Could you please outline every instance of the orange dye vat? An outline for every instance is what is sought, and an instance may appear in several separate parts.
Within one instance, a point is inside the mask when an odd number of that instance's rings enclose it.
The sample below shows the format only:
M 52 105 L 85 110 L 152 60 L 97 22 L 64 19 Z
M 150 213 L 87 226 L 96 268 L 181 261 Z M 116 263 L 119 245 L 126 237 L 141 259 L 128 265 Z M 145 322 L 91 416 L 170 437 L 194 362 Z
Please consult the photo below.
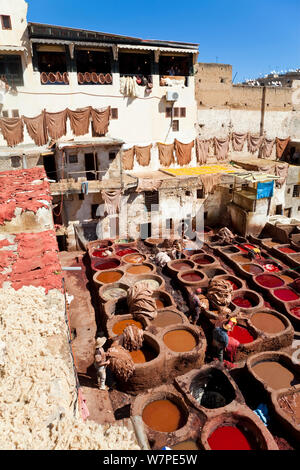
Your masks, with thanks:
M 170 400 L 158 400 L 151 403 L 144 408 L 142 416 L 144 423 L 152 429 L 156 431 L 168 433 L 173 432 L 177 430 L 182 427 L 183 421 L 183 415 L 179 407 Z
M 116 323 L 113 327 L 113 333 L 119 336 L 120 335 L 121 335 L 128 326 L 133 326 L 133 325 L 140 329 L 143 329 L 143 327 L 141 323 L 133 320 L 131 319 L 127 319 L 129 320 L 123 320 Z
M 175 352 L 185 352 L 192 351 L 196 347 L 197 343 L 195 338 L 191 332 L 184 330 L 175 330 L 167 333 L 163 338 L 164 342 L 169 349 Z

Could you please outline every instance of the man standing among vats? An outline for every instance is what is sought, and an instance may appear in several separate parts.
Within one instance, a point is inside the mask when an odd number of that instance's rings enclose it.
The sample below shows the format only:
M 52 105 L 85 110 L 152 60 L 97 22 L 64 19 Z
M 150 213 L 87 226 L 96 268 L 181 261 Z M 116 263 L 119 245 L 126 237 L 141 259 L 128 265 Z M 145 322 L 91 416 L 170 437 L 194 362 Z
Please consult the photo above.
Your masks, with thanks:
M 220 362 L 223 362 L 224 358 L 224 350 L 230 354 L 232 362 L 233 362 L 236 351 L 240 344 L 237 340 L 229 336 L 229 334 L 234 328 L 237 324 L 237 318 L 233 317 L 225 322 L 220 327 L 216 327 L 213 332 L 213 346 L 216 350 L 217 356 Z
M 105 337 L 101 337 L 103 338 L 97 338 L 96 341 L 95 357 L 94 362 L 94 366 L 96 370 L 97 376 L 97 381 L 99 390 L 106 390 L 106 384 L 105 386 L 106 378 L 106 368 L 108 364 L 109 366 L 109 360 L 107 360 L 106 354 L 103 348 L 107 340 Z

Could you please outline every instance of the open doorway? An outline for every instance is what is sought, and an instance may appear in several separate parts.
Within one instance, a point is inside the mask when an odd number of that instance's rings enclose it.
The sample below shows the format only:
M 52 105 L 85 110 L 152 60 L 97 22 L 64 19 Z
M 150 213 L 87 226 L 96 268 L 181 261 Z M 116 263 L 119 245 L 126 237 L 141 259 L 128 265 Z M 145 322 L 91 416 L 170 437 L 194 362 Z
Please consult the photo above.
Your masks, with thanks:
M 55 159 L 54 155 L 46 155 L 48 156 L 43 156 L 43 164 L 48 178 L 52 180 L 56 180 L 57 182 L 57 171 L 56 166 Z
M 85 165 L 86 177 L 88 181 L 95 180 L 96 178 L 96 174 L 97 168 L 95 167 L 96 163 L 93 153 L 87 153 L 89 154 L 85 154 Z
M 150 223 L 140 224 L 140 230 L 141 240 L 144 240 L 152 236 L 152 224 Z

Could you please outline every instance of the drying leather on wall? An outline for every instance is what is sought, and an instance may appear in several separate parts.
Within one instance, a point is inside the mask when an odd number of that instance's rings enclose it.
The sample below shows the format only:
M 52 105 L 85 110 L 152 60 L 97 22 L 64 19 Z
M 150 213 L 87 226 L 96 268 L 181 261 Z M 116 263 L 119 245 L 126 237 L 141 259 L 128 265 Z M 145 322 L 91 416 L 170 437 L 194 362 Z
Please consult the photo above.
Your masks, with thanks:
M 6 141 L 8 146 L 11 147 L 15 146 L 23 142 L 24 134 L 24 124 L 21 118 L 2 118 L 0 121 L 0 128 L 4 138 Z
M 205 195 L 213 194 L 216 187 L 219 184 L 221 176 L 220 174 L 208 174 L 206 175 L 201 175 L 200 178 L 201 182 L 203 186 Z
M 272 153 L 273 148 L 275 143 L 275 139 L 270 139 L 264 138 L 263 142 L 262 143 L 260 158 L 270 158 Z
M 177 158 L 177 161 L 180 166 L 188 165 L 191 162 L 192 156 L 191 157 L 192 149 L 194 146 L 194 141 L 188 144 L 186 144 L 179 142 L 176 138 L 175 141 L 175 150 Z
M 109 107 L 104 109 L 98 110 L 92 108 L 91 111 L 92 119 L 92 123 L 94 131 L 99 135 L 103 135 L 104 136 L 108 132 L 108 128 L 110 120 L 110 116 L 111 108 Z
M 109 215 L 113 215 L 119 212 L 120 208 L 122 191 L 121 190 L 118 190 L 114 191 L 101 191 L 101 193 L 102 197 L 105 202 L 105 207 Z
M 157 146 L 158 146 L 159 154 L 159 158 L 161 165 L 165 167 L 169 167 L 171 164 L 175 163 L 174 152 L 174 144 L 166 144 L 158 143 Z
M 290 137 L 286 138 L 288 139 L 282 139 L 276 138 L 276 155 L 277 159 L 280 159 L 282 156 L 286 148 L 290 141 Z
M 220 139 L 214 138 L 215 154 L 217 158 L 218 161 L 222 160 L 226 160 L 229 150 L 229 137 L 225 138 L 227 139 Z
M 48 138 L 45 119 L 45 113 L 43 112 L 38 116 L 33 118 L 23 117 L 28 133 L 33 140 L 37 146 L 44 146 L 48 142 Z
M 71 128 L 75 136 L 79 136 L 84 135 L 89 133 L 90 116 L 91 112 L 91 108 L 90 107 L 79 110 L 73 111 L 69 109 L 67 109 L 69 119 L 70 119 Z
M 162 181 L 160 180 L 156 180 L 149 178 L 150 179 L 144 178 L 139 178 L 138 180 L 138 184 L 136 192 L 138 193 L 148 191 L 146 192 L 151 192 L 156 191 L 161 187 L 162 183 Z
M 203 164 L 204 164 L 207 162 L 209 150 L 209 147 L 211 143 L 211 140 L 202 140 L 198 138 L 196 138 L 195 142 L 196 150 L 196 154 L 198 163 Z
M 253 154 L 260 149 L 261 146 L 264 138 L 262 137 L 264 136 L 255 136 L 248 134 L 248 151 Z
M 122 157 L 122 165 L 124 170 L 132 170 L 134 166 L 134 160 L 135 150 L 133 146 L 132 148 L 127 150 L 123 150 Z
M 55 113 L 51 113 L 47 112 L 45 116 L 47 129 L 48 130 L 48 134 L 51 138 L 52 139 L 57 140 L 66 135 L 67 131 L 66 125 L 67 119 L 67 110 L 63 110 L 63 111 Z
M 135 152 L 138 163 L 142 166 L 148 166 L 150 163 L 151 157 L 151 153 L 152 143 L 151 145 L 144 147 L 135 146 Z
M 233 150 L 236 151 L 242 151 L 248 134 L 246 133 L 232 133 L 232 142 Z

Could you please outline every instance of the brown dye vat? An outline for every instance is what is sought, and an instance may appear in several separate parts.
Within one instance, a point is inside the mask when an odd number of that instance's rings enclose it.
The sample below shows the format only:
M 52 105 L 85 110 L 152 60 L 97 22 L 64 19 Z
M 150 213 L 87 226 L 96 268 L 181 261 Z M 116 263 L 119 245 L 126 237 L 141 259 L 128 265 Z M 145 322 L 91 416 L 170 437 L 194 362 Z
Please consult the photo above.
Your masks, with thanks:
M 243 255 L 233 255 L 231 259 L 237 263 L 244 264 L 242 263 L 247 263 L 248 260 L 249 262 L 249 258 L 247 256 Z
M 183 323 L 181 316 L 175 312 L 170 311 L 166 310 L 166 311 L 158 313 L 158 315 L 151 323 L 151 325 L 162 328 L 168 326 L 175 324 L 182 323 Z
M 287 368 L 282 365 L 278 362 L 272 361 L 264 361 L 256 364 L 252 367 L 255 374 L 262 380 L 266 383 L 266 385 L 275 390 L 283 389 L 284 388 L 288 388 L 292 386 L 300 383 L 299 378 L 295 377 L 294 373 Z
M 157 356 L 156 352 L 147 345 L 145 345 L 139 350 L 135 351 L 131 351 L 130 354 L 135 364 L 143 364 L 151 361 L 157 357 Z
M 174 432 L 181 428 L 184 424 L 184 418 L 183 414 L 180 409 L 176 404 L 171 401 L 166 399 L 167 400 L 158 400 L 151 403 L 146 406 L 143 411 L 142 418 L 144 422 L 147 426 L 153 430 L 166 433 Z
M 131 319 L 127 320 L 123 320 L 117 323 L 113 326 L 113 333 L 114 333 L 119 336 L 120 335 L 122 334 L 126 327 L 134 325 L 138 328 L 141 329 L 143 329 L 143 325 L 141 323 Z
M 286 284 L 292 283 L 294 280 L 294 279 L 287 275 L 277 274 L 277 276 L 281 278 Z
M 193 265 L 192 266 L 188 263 L 182 262 L 178 261 L 180 262 L 172 263 L 172 268 L 174 268 L 174 269 L 179 271 L 186 270 L 190 270 Z
M 255 328 L 256 327 L 259 330 L 269 334 L 276 334 L 281 332 L 285 330 L 285 326 L 283 322 L 277 317 L 276 316 L 269 313 L 261 312 L 259 312 L 254 314 L 251 318 L 251 322 Z
M 156 306 L 158 310 L 164 308 L 165 306 L 163 302 L 161 300 L 157 299 L 156 300 Z
M 198 282 L 202 280 L 203 278 L 200 276 L 201 275 L 194 272 L 190 272 L 192 273 L 183 274 L 182 277 L 183 280 L 189 282 Z
M 138 264 L 142 263 L 146 259 L 144 255 L 138 254 L 131 254 L 123 257 L 123 259 L 126 263 L 133 264 Z
M 254 264 L 250 264 L 252 263 L 248 264 L 244 264 L 242 265 L 242 269 L 243 269 L 247 272 L 251 274 L 255 274 L 256 275 L 264 272 L 263 268 L 260 267 Z
M 122 297 L 126 297 L 127 296 L 127 292 L 125 289 L 118 287 L 113 287 L 110 289 L 108 288 L 102 295 L 103 297 L 106 301 L 118 299 Z
M 200 450 L 200 448 L 195 441 L 191 440 L 186 440 L 186 441 L 176 444 L 171 447 L 172 450 Z
M 132 266 L 129 268 L 128 268 L 126 272 L 130 274 L 135 275 L 151 273 L 152 271 L 150 267 L 151 266 L 143 265 L 135 265 L 137 266 Z
M 264 244 L 269 247 L 272 247 L 279 244 L 281 242 L 276 241 L 278 242 L 274 241 L 276 242 L 272 241 L 263 241 Z
M 170 332 L 169 332 L 164 336 L 163 340 L 167 347 L 171 350 L 175 352 L 185 352 L 192 351 L 196 347 L 197 343 L 195 338 L 191 332 L 183 330 L 175 330 Z
M 278 400 L 278 404 L 281 409 L 296 425 L 300 425 L 300 392 L 299 390 L 292 393 L 290 393 L 286 395 L 282 395 Z
M 291 258 L 296 261 L 299 262 L 300 262 L 300 254 L 295 255 L 293 254 Z
M 123 276 L 123 274 L 117 271 L 108 271 L 100 274 L 96 277 L 97 281 L 98 281 L 104 284 L 108 284 L 118 282 Z

